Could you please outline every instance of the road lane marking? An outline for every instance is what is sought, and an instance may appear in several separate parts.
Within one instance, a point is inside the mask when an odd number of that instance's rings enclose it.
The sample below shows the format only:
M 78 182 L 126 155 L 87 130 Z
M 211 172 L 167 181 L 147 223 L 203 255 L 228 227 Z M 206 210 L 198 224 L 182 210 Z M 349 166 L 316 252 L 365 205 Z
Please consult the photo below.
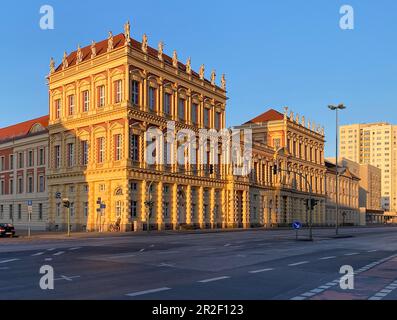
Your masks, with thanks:
M 47 251 L 53 251 L 57 249 L 55 248 L 49 248 L 51 249 L 47 249 Z
M 31 255 L 32 256 L 39 256 L 44 254 L 44 252 L 40 252 L 36 253 Z
M 323 257 L 318 260 L 327 260 L 336 258 L 336 256 L 330 256 L 328 257 Z
M 196 251 L 208 251 L 215 250 L 218 248 L 201 248 Z
M 142 249 L 138 252 L 144 252 L 145 250 L 146 249 Z
M 81 247 L 77 247 L 73 248 L 70 248 L 69 251 L 73 251 L 81 249 Z
M 9 270 L 9 267 L 0 267 L 0 270 Z
M 64 251 L 62 251 L 55 253 L 54 256 L 59 256 L 65 253 Z
M 112 256 L 111 259 L 121 259 L 125 258 L 134 257 L 137 255 L 135 254 L 125 254 L 127 255 Z
M 206 283 L 218 281 L 227 279 L 231 278 L 228 276 L 224 276 L 220 277 L 208 279 L 204 279 L 206 280 L 197 281 L 200 283 Z
M 180 252 L 178 251 L 163 251 L 155 253 L 159 255 L 166 254 L 176 254 Z
M 162 263 L 157 266 L 159 267 L 169 267 L 170 268 L 175 267 L 175 264 L 163 263 Z
M 6 260 L 0 261 L 0 264 L 3 264 L 16 261 L 21 260 L 19 259 L 10 259 Z
M 229 243 L 227 244 L 225 244 L 224 247 L 228 247 L 232 245 Z
M 370 251 L 366 251 L 369 253 L 377 252 L 379 250 L 368 250 Z
M 54 259 L 50 258 L 46 258 L 45 261 L 48 261 L 46 262 L 51 261 Z
M 301 300 L 305 300 L 306 298 L 307 297 L 297 296 L 291 299 L 292 300 L 296 300 L 297 301 Z
M 170 290 L 171 290 L 171 288 L 165 287 L 161 288 L 154 289 L 143 291 L 132 293 L 126 294 L 126 296 L 133 297 L 149 294 L 154 293 Z
M 300 262 L 294 263 L 287 265 L 290 266 L 296 266 L 306 264 L 310 262 L 308 261 L 304 261 Z
M 265 272 L 271 271 L 275 269 L 272 268 L 265 268 L 267 269 L 263 269 L 257 270 L 249 271 L 249 273 L 254 274 Z
M 348 254 L 344 254 L 344 256 L 350 256 L 359 255 L 359 253 L 346 253 Z

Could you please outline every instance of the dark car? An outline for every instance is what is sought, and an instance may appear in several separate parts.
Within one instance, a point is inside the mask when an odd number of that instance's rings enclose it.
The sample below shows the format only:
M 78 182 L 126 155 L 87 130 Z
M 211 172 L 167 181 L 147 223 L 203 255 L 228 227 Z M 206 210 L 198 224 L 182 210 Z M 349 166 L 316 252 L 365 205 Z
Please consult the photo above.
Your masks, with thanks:
M 13 225 L 11 224 L 0 224 L 0 237 L 14 237 L 15 235 L 15 229 Z

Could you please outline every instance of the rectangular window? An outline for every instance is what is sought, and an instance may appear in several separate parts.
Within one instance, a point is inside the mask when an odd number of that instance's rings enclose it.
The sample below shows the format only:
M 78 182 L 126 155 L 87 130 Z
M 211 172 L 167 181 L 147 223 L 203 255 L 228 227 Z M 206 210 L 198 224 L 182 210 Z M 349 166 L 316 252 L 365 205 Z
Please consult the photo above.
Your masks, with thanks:
M 33 183 L 33 178 L 34 177 L 30 176 L 28 178 L 28 193 L 33 193 L 33 187 L 34 181 Z
M 14 169 L 14 155 L 10 155 L 9 162 L 9 169 L 12 170 Z
M 38 208 L 38 218 L 39 220 L 43 220 L 43 204 L 41 203 L 39 203 Z
M 89 213 L 89 204 L 88 202 L 84 202 L 84 211 L 83 209 L 84 213 L 84 216 L 87 217 L 88 217 Z
M 163 205 L 163 213 L 164 217 L 168 217 L 169 215 L 169 204 L 168 202 L 164 202 Z
M 56 99 L 54 103 L 55 105 L 54 109 L 55 108 L 54 112 L 55 116 L 55 119 L 60 119 L 61 115 L 61 101 L 62 100 L 58 99 L 57 100 Z
M 32 150 L 31 149 L 28 153 L 28 167 L 33 167 L 34 165 L 34 155 Z
M 0 219 L 4 219 L 4 205 L 0 205 Z
M 0 171 L 5 171 L 5 158 L 3 155 L 0 159 Z
M 105 105 L 105 87 L 104 85 L 97 87 L 98 93 L 98 107 L 104 107 Z
M 70 216 L 74 216 L 75 214 L 75 206 L 74 202 L 71 202 L 70 205 Z
M 21 152 L 19 153 L 18 154 L 18 169 L 20 169 L 24 167 L 24 156 L 22 152 Z
M 73 167 L 74 165 L 75 153 L 74 148 L 74 144 L 72 143 L 68 143 L 67 146 L 67 161 L 68 167 Z
M 170 115 L 171 113 L 172 97 L 172 95 L 168 93 L 165 93 L 164 96 L 164 112 L 166 115 Z
M 122 80 L 118 80 L 114 82 L 115 96 L 115 103 L 120 103 L 122 100 Z
M 24 178 L 20 177 L 18 179 L 18 193 L 21 194 L 22 194 L 24 189 L 23 186 L 23 179 Z
M 150 86 L 149 85 L 148 96 L 149 110 L 151 111 L 155 111 L 156 109 L 156 89 Z
M 60 168 L 61 164 L 61 161 L 60 146 L 58 145 L 54 147 L 54 156 L 55 164 L 54 162 L 55 168 Z
M 39 155 L 38 164 L 41 166 L 45 164 L 45 150 L 44 148 L 40 148 L 39 151 Z
M 20 204 L 18 204 L 18 220 L 21 220 L 22 218 L 22 205 Z
M 45 190 L 45 181 L 44 176 L 39 176 L 39 192 L 44 192 Z
M 1 180 L 0 185 L 0 194 L 3 195 L 5 194 L 5 181 L 3 180 Z
M 12 179 L 10 179 L 9 182 L 9 193 L 10 195 L 14 194 L 14 182 L 13 184 L 14 180 Z
M 120 134 L 118 134 L 114 136 L 115 154 L 115 161 L 120 161 L 122 157 L 122 135 Z
M 194 103 L 192 104 L 191 115 L 191 120 L 193 124 L 197 124 L 198 122 L 198 104 Z
M 97 139 L 97 143 L 98 157 L 97 156 L 98 163 L 103 163 L 105 159 L 105 138 L 101 137 Z
M 137 135 L 131 135 L 131 141 L 130 145 L 131 151 L 130 149 L 131 155 L 131 160 L 134 161 L 139 161 L 139 136 Z
M 132 81 L 131 82 L 131 103 L 136 106 L 139 105 L 139 82 L 134 80 Z
M 61 203 L 57 203 L 56 206 L 56 215 L 59 217 L 61 214 Z
M 14 208 L 12 204 L 10 205 L 9 206 L 9 219 L 13 221 L 14 217 L 14 210 L 13 210 Z
M 90 108 L 90 97 L 89 92 L 87 89 L 85 92 L 84 90 L 82 94 L 83 100 L 83 112 L 88 112 Z
M 185 110 L 186 100 L 182 99 L 181 97 L 178 101 L 178 119 L 181 120 L 185 120 Z
M 137 217 L 137 201 L 131 201 L 131 216 L 133 217 Z
M 89 165 L 88 164 L 89 149 L 89 145 L 87 140 L 81 142 L 82 161 L 82 165 L 85 166 Z
M 210 127 L 210 109 L 206 108 L 204 108 L 204 126 L 208 128 Z
M 220 112 L 216 112 L 215 115 L 215 128 L 216 130 L 220 130 L 221 128 L 221 114 Z
M 68 112 L 69 116 L 70 116 L 74 115 L 75 109 L 75 96 L 73 95 L 69 95 L 68 98 Z

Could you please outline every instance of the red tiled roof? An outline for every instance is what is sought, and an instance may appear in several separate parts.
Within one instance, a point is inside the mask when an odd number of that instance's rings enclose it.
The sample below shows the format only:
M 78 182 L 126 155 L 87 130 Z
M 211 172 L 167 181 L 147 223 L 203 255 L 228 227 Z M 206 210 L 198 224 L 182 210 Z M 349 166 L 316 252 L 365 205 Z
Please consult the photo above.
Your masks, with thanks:
M 102 54 L 107 53 L 108 39 L 99 42 L 95 44 L 96 48 L 96 52 L 97 56 Z M 125 37 L 123 33 L 114 36 L 113 40 L 114 46 L 114 50 L 124 46 L 125 42 Z M 81 48 L 83 58 L 82 62 L 86 61 L 91 59 L 91 45 Z M 68 66 L 76 65 L 77 50 L 71 53 L 67 56 Z M 130 43 L 131 47 L 137 50 L 141 50 L 142 43 L 132 38 Z M 148 55 L 158 59 L 158 50 L 148 46 Z M 169 65 L 173 65 L 173 58 L 163 53 L 163 62 Z M 186 72 L 186 65 L 178 61 L 178 69 L 182 71 Z M 200 77 L 198 73 L 192 70 L 191 74 L 196 77 Z M 62 63 L 56 68 L 55 72 L 62 70 Z M 206 83 L 210 83 L 210 80 L 205 79 Z
M 273 121 L 282 120 L 284 119 L 284 115 L 281 113 L 273 109 L 271 109 L 249 121 L 245 124 L 256 123 L 261 123 L 269 121 Z
M 40 124 L 45 128 L 47 128 L 49 123 L 49 116 L 47 115 L 42 117 L 30 120 L 17 124 L 3 128 L 0 128 L 0 141 L 4 141 L 12 139 L 24 137 L 29 135 L 30 131 L 34 125 L 39 124 Z

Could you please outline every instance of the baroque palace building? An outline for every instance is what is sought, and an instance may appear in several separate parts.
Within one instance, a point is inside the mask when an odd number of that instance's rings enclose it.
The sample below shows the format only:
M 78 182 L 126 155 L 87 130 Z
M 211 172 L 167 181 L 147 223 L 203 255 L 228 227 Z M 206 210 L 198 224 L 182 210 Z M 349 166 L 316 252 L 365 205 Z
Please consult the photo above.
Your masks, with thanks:
M 247 148 L 251 156 L 246 174 L 238 175 L 235 170 L 245 161 L 244 156 L 237 156 L 238 164 L 225 162 L 225 156 L 220 146 L 221 137 L 215 133 L 226 128 L 226 80 L 223 74 L 220 87 L 216 83 L 216 73 L 212 72 L 209 80 L 205 78 L 205 66 L 201 66 L 199 72 L 192 71 L 190 58 L 185 65 L 179 61 L 175 50 L 171 58 L 163 52 L 164 46 L 160 42 L 157 49 L 149 48 L 146 34 L 140 43 L 130 37 L 130 26 L 127 22 L 123 33 L 116 35 L 110 33 L 107 39 L 64 55 L 62 62 L 57 68 L 51 58 L 49 81 L 48 167 L 46 184 L 48 192 L 48 216 L 46 227 L 50 230 L 65 230 L 68 222 L 67 210 L 62 204 L 63 198 L 70 201 L 70 222 L 72 230 L 107 231 L 111 225 L 119 222 L 122 231 L 153 229 L 208 228 L 247 228 L 256 226 L 273 227 L 289 225 L 296 220 L 308 225 L 310 217 L 306 203 L 309 198 L 317 200 L 312 216 L 312 224 L 325 225 L 325 194 L 324 130 L 285 108 L 283 113 L 272 109 L 231 131 L 239 133 L 252 130 L 251 148 Z M 205 145 L 203 153 L 195 151 L 198 163 L 174 163 L 169 159 L 175 159 L 179 142 L 153 151 L 151 155 L 159 161 L 153 164 L 148 161 L 148 129 L 156 128 L 168 138 L 170 121 L 174 123 L 174 132 L 190 129 L 198 137 L 201 129 L 213 129 L 209 136 L 217 141 L 216 147 Z M 210 158 L 214 160 L 210 165 L 205 160 Z

